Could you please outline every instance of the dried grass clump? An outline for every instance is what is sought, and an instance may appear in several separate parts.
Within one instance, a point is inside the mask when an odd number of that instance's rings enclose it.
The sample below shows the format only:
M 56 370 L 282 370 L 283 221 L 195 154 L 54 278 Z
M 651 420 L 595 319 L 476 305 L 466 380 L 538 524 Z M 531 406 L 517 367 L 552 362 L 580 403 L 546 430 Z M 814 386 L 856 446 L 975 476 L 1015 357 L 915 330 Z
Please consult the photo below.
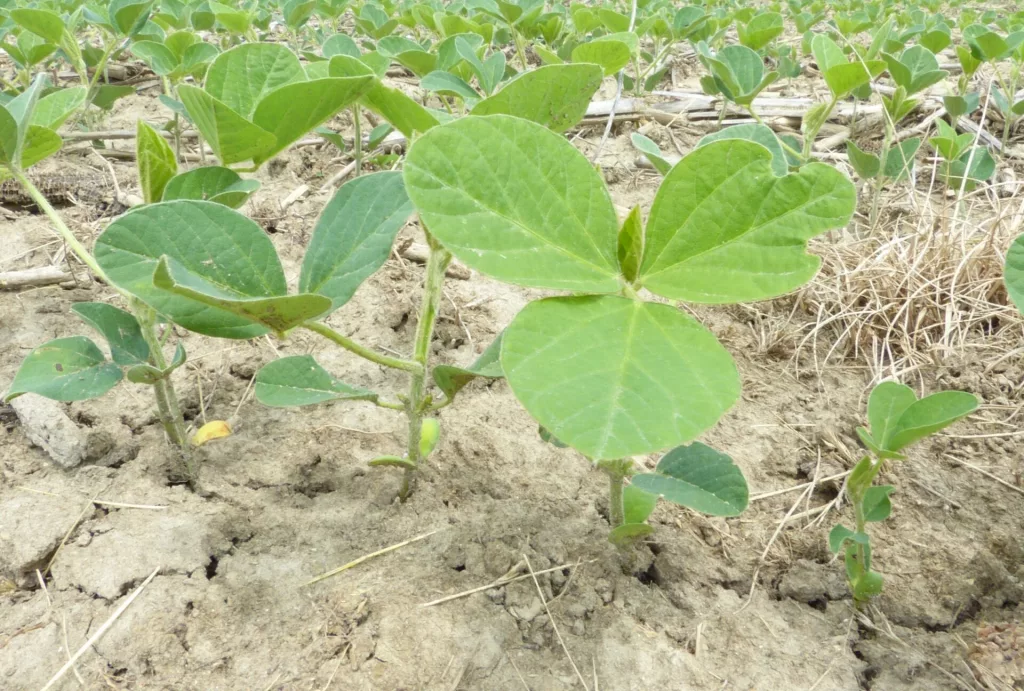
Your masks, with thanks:
M 871 234 L 865 225 L 855 225 L 852 234 L 818 243 L 812 250 L 823 257 L 823 267 L 817 278 L 797 296 L 798 304 L 815 319 L 797 345 L 794 358 L 799 367 L 810 365 L 820 374 L 826 364 L 850 358 L 867 363 L 875 378 L 903 375 L 918 368 L 972 352 L 991 364 L 1023 351 L 1024 331 L 1020 314 L 1008 301 L 1002 278 L 1005 253 L 1013 238 L 1024 230 L 1024 198 L 1001 199 L 988 187 L 964 196 L 963 202 L 913 193 L 911 213 L 892 213 L 892 199 L 883 200 L 883 219 Z

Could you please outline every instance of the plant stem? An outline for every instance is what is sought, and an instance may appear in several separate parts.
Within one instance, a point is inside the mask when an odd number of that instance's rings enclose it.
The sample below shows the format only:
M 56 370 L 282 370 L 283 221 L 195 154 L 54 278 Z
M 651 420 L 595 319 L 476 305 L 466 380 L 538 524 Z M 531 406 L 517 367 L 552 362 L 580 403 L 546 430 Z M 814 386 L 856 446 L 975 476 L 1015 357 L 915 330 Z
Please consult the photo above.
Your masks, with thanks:
M 31 181 L 20 168 L 11 165 L 8 169 L 14 177 L 48 218 L 58 234 L 78 258 L 88 267 L 95 277 L 109 285 L 113 285 L 105 273 L 85 246 L 78 240 L 46 198 Z
M 193 490 L 197 490 L 199 475 L 199 465 L 189 441 L 181 409 L 172 383 L 169 377 L 165 377 L 154 383 L 154 392 L 162 424 L 167 435 L 180 454 L 187 482 Z M 150 349 L 150 364 L 161 371 L 167 369 L 167 363 L 163 354 L 161 341 L 156 332 L 156 314 L 154 310 L 137 299 L 132 299 L 130 306 L 141 326 L 142 334 Z
M 405 402 L 408 421 L 407 458 L 414 466 L 404 470 L 399 496 L 404 503 L 410 493 L 413 474 L 422 459 L 420 455 L 420 440 L 423 414 L 428 405 L 424 397 L 425 384 L 430 346 L 437 317 L 446 269 L 451 259 L 450 253 L 438 244 L 427 231 L 427 238 L 430 249 L 426 269 L 424 296 L 417 325 L 416 339 L 414 349 L 414 360 L 419 366 L 419 371 L 411 374 L 409 392 Z
M 91 97 L 101 74 L 105 72 L 107 63 L 110 57 L 118 43 L 116 36 L 108 45 L 96 66 L 95 71 L 88 85 L 88 97 Z
M 361 173 L 362 165 L 362 147 L 361 124 L 361 110 L 359 104 L 354 104 L 353 109 L 354 133 L 354 160 L 355 162 L 354 177 L 358 177 Z
M 624 502 L 623 493 L 624 487 L 623 480 L 632 473 L 632 459 L 617 459 L 615 460 L 605 460 L 596 462 L 597 468 L 606 474 L 609 479 L 609 521 L 613 529 L 624 524 Z
M 890 124 L 890 119 L 885 117 L 884 128 L 884 136 L 882 146 L 879 154 L 880 166 L 878 173 L 873 182 L 872 204 L 869 216 L 869 233 L 873 235 L 875 230 L 878 217 L 879 205 L 885 178 L 886 159 L 890 146 L 893 135 L 892 132 L 893 128 Z
M 366 359 L 386 367 L 407 371 L 414 374 L 423 372 L 423 367 L 417 362 L 395 358 L 380 354 L 368 348 L 357 343 L 321 322 L 306 322 L 301 326 L 320 335 L 340 346 Z

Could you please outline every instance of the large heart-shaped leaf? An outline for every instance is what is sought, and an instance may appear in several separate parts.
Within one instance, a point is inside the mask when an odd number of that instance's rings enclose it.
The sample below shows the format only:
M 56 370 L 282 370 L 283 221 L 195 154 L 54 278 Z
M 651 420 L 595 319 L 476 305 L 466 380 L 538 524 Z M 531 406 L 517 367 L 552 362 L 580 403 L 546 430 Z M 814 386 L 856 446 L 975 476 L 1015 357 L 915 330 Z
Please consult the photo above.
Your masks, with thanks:
M 273 407 L 292 407 L 310 405 L 336 400 L 364 400 L 373 401 L 377 399 L 377 394 L 368 390 L 348 385 L 334 378 L 309 355 L 284 357 L 271 362 L 260 369 L 256 376 L 254 391 L 256 398 L 265 405 Z
M 407 190 L 428 229 L 453 254 L 468 265 L 500 280 L 527 286 L 600 293 L 616 292 L 620 286 L 616 254 L 618 223 L 606 186 L 597 171 L 565 138 L 535 123 L 504 115 L 462 118 L 424 133 L 410 148 L 404 170 Z
M 168 181 L 163 193 L 163 201 L 180 199 L 199 200 L 208 200 L 233 208 L 239 208 L 250 195 L 260 187 L 259 180 L 243 179 L 233 170 L 219 166 L 204 166 L 177 175 Z
M 183 84 L 178 87 L 178 94 L 188 113 L 189 118 L 197 127 L 220 161 L 226 165 L 256 159 L 274 147 L 277 141 L 275 135 L 250 122 L 223 103 L 199 88 Z
M 740 384 L 734 361 L 713 335 L 693 319 L 674 307 L 613 296 L 547 298 L 531 303 L 518 314 L 503 335 L 501 363 L 511 389 L 528 412 L 553 435 L 592 459 L 616 459 L 648 453 L 689 441 L 714 424 L 739 396 Z
M 153 276 L 153 284 L 158 288 L 207 306 L 228 312 L 282 334 L 307 321 L 321 316 L 330 309 L 331 301 L 323 296 L 307 293 L 269 297 L 250 297 L 239 293 L 230 286 L 205 279 L 171 264 L 165 255 L 158 263 Z
M 105 303 L 86 302 L 73 305 L 71 309 L 103 335 L 110 348 L 112 360 L 118 365 L 129 366 L 146 363 L 151 353 L 135 315 Z
M 373 77 L 331 78 L 291 83 L 276 89 L 259 102 L 253 115 L 253 124 L 277 137 L 275 145 L 257 155 L 253 160 L 258 165 L 272 157 L 297 140 L 305 133 L 322 123 L 341 109 L 357 100 L 373 83 Z
M 75 401 L 98 397 L 108 391 L 122 379 L 121 368 L 105 360 L 101 350 L 89 339 L 79 335 L 50 341 L 34 349 L 22 363 L 4 399 L 8 401 L 25 393 L 34 393 L 54 400 L 65 401 Z
M 475 378 L 479 377 L 494 378 L 502 378 L 504 374 L 501 368 L 500 356 L 503 331 L 469 367 L 460 367 L 448 365 L 440 365 L 435 367 L 432 372 L 433 381 L 445 394 L 450 399 Z
M 251 119 L 261 101 L 272 92 L 285 85 L 307 80 L 299 59 L 282 43 L 244 43 L 222 53 L 209 66 L 204 87 L 206 92 L 245 119 Z
M 287 288 L 283 269 L 271 241 L 256 223 L 223 205 L 210 202 L 177 200 L 132 209 L 111 223 L 96 241 L 95 257 L 114 284 L 138 297 L 181 326 L 203 334 L 217 337 L 247 339 L 266 333 L 267 329 L 228 312 L 161 290 L 153 285 L 153 275 L 159 261 L 165 255 L 184 270 L 217 285 L 230 286 L 234 293 L 254 298 L 284 296 Z
M 523 118 L 543 125 L 557 132 L 564 132 L 582 119 L 594 94 L 601 85 L 603 74 L 599 65 L 583 64 L 549 65 L 522 73 L 506 84 L 498 93 L 474 105 L 472 115 L 505 114 Z
M 331 310 L 337 309 L 348 301 L 366 278 L 382 266 L 388 257 L 395 238 L 413 211 L 400 173 L 387 171 L 359 177 L 341 187 L 325 207 L 317 223 L 303 262 L 298 289 L 305 293 L 317 293 L 331 299 Z
M 744 511 L 749 501 L 749 491 L 742 473 L 729 456 L 699 442 L 695 442 L 689 445 L 677 447 L 666 454 L 659 462 L 654 473 L 643 473 L 635 475 L 631 480 L 632 486 L 677 504 L 712 516 L 736 516 Z
M 786 293 L 810 279 L 820 266 L 820 258 L 806 253 L 806 241 L 826 230 L 843 226 L 851 217 L 857 200 L 853 183 L 832 166 L 813 163 L 781 178 L 772 171 L 772 154 L 763 146 L 739 139 L 710 143 L 689 153 L 669 172 L 657 192 L 647 225 L 645 258 L 641 271 L 641 283 L 650 290 L 667 298 L 710 303 L 724 303 L 763 299 Z

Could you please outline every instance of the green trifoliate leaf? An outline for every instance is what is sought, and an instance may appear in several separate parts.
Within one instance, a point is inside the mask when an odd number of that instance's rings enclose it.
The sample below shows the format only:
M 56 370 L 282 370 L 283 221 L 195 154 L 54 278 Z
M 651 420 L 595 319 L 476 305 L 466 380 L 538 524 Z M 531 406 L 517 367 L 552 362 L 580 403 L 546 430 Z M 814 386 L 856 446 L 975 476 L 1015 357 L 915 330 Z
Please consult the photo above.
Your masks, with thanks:
M 205 166 L 176 175 L 167 182 L 163 192 L 163 200 L 198 200 L 215 202 L 237 210 L 260 186 L 259 180 L 244 179 L 231 169 L 218 166 Z
M 761 50 L 784 31 L 783 16 L 776 12 L 763 12 L 754 16 L 748 23 L 737 25 L 740 42 L 745 46 L 756 51 Z
M 256 159 L 276 145 L 275 135 L 250 122 L 223 103 L 197 87 L 184 84 L 178 87 L 178 94 L 188 114 L 189 119 L 195 124 L 220 161 L 226 165 Z
M 161 200 L 165 188 L 169 180 L 174 177 L 177 171 L 177 162 L 175 153 L 168 142 L 155 130 L 140 119 L 137 123 L 136 146 L 138 175 L 144 203 L 153 203 Z
M 980 146 L 975 146 L 962 153 L 959 159 L 944 164 L 940 171 L 947 185 L 954 188 L 964 187 L 968 191 L 973 190 L 980 183 L 991 178 L 995 171 L 996 163 L 986 147 Z
M 601 84 L 603 74 L 599 66 L 588 64 L 569 64 L 565 65 L 549 65 L 522 73 L 513 79 L 494 95 L 476 104 L 471 111 L 473 115 L 507 114 L 533 121 L 557 132 L 564 132 L 579 122 L 585 114 L 591 99 Z
M 689 445 L 677 447 L 666 454 L 659 462 L 655 472 L 636 474 L 631 480 L 632 486 L 677 504 L 707 514 L 717 516 L 737 516 L 746 508 L 749 498 L 749 491 L 742 473 L 729 456 L 698 442 Z
M 618 225 L 613 206 L 602 178 L 587 160 L 563 137 L 535 123 L 503 115 L 462 118 L 423 134 L 410 148 L 404 170 L 407 191 L 428 229 L 450 252 L 467 265 L 497 279 L 526 286 L 589 292 L 617 292 L 620 286 L 616 247 Z
M 153 285 L 158 288 L 207 306 L 228 312 L 281 334 L 307 321 L 323 315 L 332 307 L 330 299 L 320 295 L 306 293 L 268 297 L 250 297 L 238 292 L 228 283 L 219 283 L 199 276 L 172 264 L 165 254 L 159 261 L 153 275 Z
M 779 177 L 786 175 L 789 170 L 786 154 L 778 138 L 770 128 L 761 124 L 756 123 L 732 126 L 704 136 L 698 143 L 696 149 L 713 142 L 731 139 L 740 139 L 757 143 L 768 149 L 772 154 L 772 171 Z
M 760 55 L 746 46 L 738 45 L 729 45 L 713 55 L 704 44 L 700 44 L 699 57 L 711 72 L 717 88 L 729 100 L 742 105 L 751 103 L 757 94 L 778 78 L 778 72 L 764 73 L 764 62 Z
M 874 486 L 867 489 L 862 500 L 862 506 L 864 513 L 864 519 L 868 522 L 881 522 L 888 518 L 891 513 L 892 508 L 889 496 L 894 489 L 892 486 Z
M 207 94 L 224 104 L 244 119 L 251 119 L 261 101 L 268 95 L 279 88 L 288 84 L 306 81 L 306 77 L 299 59 L 284 44 L 262 43 L 248 43 L 239 45 L 218 55 L 208 68 L 204 89 Z
M 38 102 L 32 115 L 32 125 L 38 126 L 54 130 L 66 121 L 68 117 L 85 104 L 88 89 L 84 87 L 71 87 L 58 90 L 41 98 Z
M 868 83 L 886 68 L 885 61 L 873 60 L 848 62 L 841 48 L 830 38 L 823 34 L 817 34 L 812 40 L 812 51 L 819 70 L 833 94 L 837 97 L 842 97 Z
M 448 365 L 437 365 L 432 372 L 433 381 L 444 393 L 449 399 L 454 397 L 458 392 L 474 379 L 478 377 L 495 378 L 503 378 L 504 374 L 501 368 L 500 357 L 502 337 L 503 333 L 498 336 L 472 364 L 464 368 Z
M 657 192 L 647 224 L 645 254 L 640 282 L 652 292 L 673 299 L 710 303 L 726 303 L 769 298 L 786 293 L 810 279 L 818 270 L 820 259 L 805 252 L 807 240 L 827 230 L 845 225 L 853 214 L 856 198 L 853 183 L 833 167 L 813 162 L 781 178 L 772 172 L 772 154 L 764 147 L 748 141 L 732 140 L 713 143 L 693 151 L 672 169 Z
M 111 25 L 119 31 L 122 36 L 129 36 L 135 34 L 143 27 L 149 15 L 150 10 L 153 4 L 153 0 L 112 0 L 108 8 L 108 13 Z
M 847 153 L 851 164 L 858 176 L 864 179 L 873 179 L 878 175 L 881 169 L 881 161 L 877 155 L 862 151 L 851 139 L 847 143 Z
M 939 68 L 939 64 L 934 54 L 924 46 L 916 45 L 907 49 L 898 57 L 887 53 L 883 54 L 890 73 L 897 85 L 903 87 L 909 95 L 913 95 L 938 82 L 948 76 L 948 72 Z
M 673 307 L 613 296 L 552 298 L 536 301 L 524 308 L 507 328 L 502 342 L 501 363 L 511 389 L 528 412 L 554 436 L 594 460 L 615 459 L 657 451 L 691 440 L 713 424 L 738 399 L 740 384 L 733 360 L 712 334 L 690 317 Z
M 348 385 L 334 378 L 309 355 L 282 358 L 269 363 L 260 369 L 256 376 L 254 392 L 257 399 L 265 405 L 273 407 L 292 407 L 309 405 L 336 400 L 360 400 L 375 401 L 378 396 L 374 392 L 358 387 Z
M 371 77 L 373 81 L 359 100 L 360 104 L 379 114 L 407 137 L 411 137 L 420 132 L 425 132 L 438 124 L 437 119 L 423 106 L 399 90 L 386 86 L 377 79 L 370 68 L 357 59 L 342 55 L 333 57 L 329 64 L 329 76 L 334 77 Z
M 44 9 L 24 8 L 10 10 L 9 16 L 15 23 L 52 44 L 59 44 L 63 37 L 65 27 L 63 19 L 57 13 Z
M 480 95 L 467 83 L 458 76 L 442 71 L 434 71 L 423 78 L 420 84 L 421 88 L 444 95 L 455 96 L 462 99 L 469 107 L 480 101 Z
M 916 154 L 921 144 L 921 138 L 911 137 L 890 148 L 886 156 L 883 173 L 888 178 L 894 180 L 901 180 L 910 176 L 913 170 Z
M 75 401 L 98 397 L 108 391 L 122 379 L 121 367 L 107 361 L 97 346 L 88 338 L 76 336 L 50 341 L 34 349 L 23 361 L 4 399 L 8 401 L 25 393 L 34 393 L 57 401 Z
M 144 363 L 148 360 L 150 353 L 149 346 L 144 338 L 138 320 L 130 313 L 105 303 L 86 302 L 73 305 L 71 309 L 104 336 L 110 348 L 112 360 L 118 365 L 129 366 Z
M 413 212 L 401 174 L 388 171 L 359 177 L 339 189 L 321 213 L 305 256 L 299 281 L 299 291 L 306 293 L 317 293 L 331 299 L 331 311 L 346 303 L 366 278 L 380 268 L 387 259 L 396 236 Z
M 155 41 L 137 41 L 132 44 L 131 49 L 132 54 L 142 60 L 159 76 L 169 76 L 178 69 L 180 62 L 180 57 L 175 55 L 172 51 L 163 44 Z
M 345 78 L 331 78 L 291 83 L 274 90 L 259 102 L 253 115 L 253 124 L 277 137 L 275 144 L 267 150 L 261 151 L 253 160 L 256 165 L 260 165 L 296 141 L 304 134 L 322 123 L 343 108 L 353 103 L 371 87 L 374 81 L 371 76 Z
M 637 133 L 631 133 L 631 141 L 634 147 L 644 155 L 654 168 L 658 172 L 663 176 L 667 174 L 674 164 L 665 157 L 656 143 L 644 135 Z
M 573 63 L 588 63 L 595 64 L 601 67 L 605 76 L 613 75 L 628 64 L 631 57 L 630 47 L 623 41 L 605 39 L 607 40 L 596 40 L 580 44 L 573 49 L 571 57 Z
M 254 298 L 286 296 L 287 286 L 282 267 L 270 239 L 256 223 L 223 205 L 210 202 L 177 200 L 139 207 L 128 212 L 112 222 L 96 241 L 95 258 L 115 285 L 138 297 L 171 320 L 190 330 L 215 337 L 247 339 L 266 333 L 266 329 L 238 316 L 156 288 L 153 284 L 154 272 L 162 256 L 166 255 L 182 269 L 215 284 L 229 286 L 234 293 Z

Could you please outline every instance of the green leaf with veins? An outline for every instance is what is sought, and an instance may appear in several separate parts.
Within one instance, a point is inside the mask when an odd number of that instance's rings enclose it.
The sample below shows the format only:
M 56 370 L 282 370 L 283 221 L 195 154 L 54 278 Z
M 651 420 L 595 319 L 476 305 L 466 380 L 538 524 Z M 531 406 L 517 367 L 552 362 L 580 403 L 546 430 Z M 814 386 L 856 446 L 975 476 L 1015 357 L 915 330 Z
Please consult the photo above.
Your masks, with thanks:
M 874 486 L 866 489 L 861 503 L 864 514 L 864 520 L 868 522 L 881 522 L 888 518 L 891 513 L 892 506 L 889 497 L 890 493 L 895 489 L 891 486 Z
M 822 232 L 845 225 L 853 214 L 857 197 L 852 182 L 830 165 L 811 163 L 784 177 L 777 177 L 772 170 L 772 155 L 765 147 L 743 140 L 725 140 L 698 148 L 681 160 L 665 178 L 656 195 L 647 224 L 645 256 L 639 279 L 653 293 L 672 299 L 709 303 L 725 303 L 764 299 L 787 293 L 810 279 L 818 270 L 820 259 L 806 252 L 806 241 Z
M 334 378 L 309 355 L 286 357 L 273 361 L 262 367 L 256 375 L 254 392 L 257 399 L 265 405 L 273 407 L 291 407 L 311 405 L 336 400 L 357 400 L 376 401 L 378 397 L 374 392 L 358 387 L 351 386 Z
M 631 57 L 631 51 L 627 44 L 618 40 L 596 40 L 584 43 L 575 47 L 572 52 L 571 57 L 573 63 L 589 63 L 599 65 L 603 70 L 605 76 L 613 75 L 628 64 Z
M 256 159 L 276 145 L 275 135 L 250 122 L 226 105 L 198 87 L 183 84 L 178 87 L 178 94 L 188 113 L 189 117 L 195 124 L 220 161 L 226 165 Z
M 166 255 L 159 260 L 153 276 L 154 286 L 188 299 L 233 314 L 282 334 L 305 322 L 323 315 L 330 309 L 331 303 L 330 299 L 320 295 L 306 293 L 268 297 L 251 297 L 239 293 L 227 285 L 215 283 L 177 267 L 172 267 Z
M 616 246 L 618 224 L 612 202 L 601 176 L 565 138 L 537 124 L 505 115 L 461 118 L 423 134 L 409 152 L 403 169 L 408 193 L 429 230 L 450 252 L 469 266 L 498 279 L 525 286 L 602 293 L 618 292 L 620 284 Z
M 58 90 L 41 98 L 36 105 L 32 116 L 31 125 L 43 127 L 54 130 L 66 121 L 68 117 L 80 108 L 85 102 L 88 90 L 84 87 L 71 87 Z
M 34 393 L 57 401 L 73 401 L 84 400 L 102 395 L 115 386 L 122 378 L 121 368 L 105 359 L 101 351 L 89 338 L 74 336 L 50 341 L 34 349 L 23 361 L 4 399 L 8 401 L 25 393 Z
M 346 303 L 365 279 L 380 268 L 388 258 L 394 239 L 413 213 L 413 207 L 407 195 L 401 173 L 386 171 L 359 177 L 343 185 L 326 205 L 317 222 L 303 262 L 298 289 L 305 293 L 317 293 L 330 299 L 332 312 Z
M 918 399 L 911 388 L 897 382 L 888 381 L 878 384 L 872 391 L 869 397 L 867 410 L 871 436 L 877 446 L 884 450 L 891 450 L 889 443 L 896 428 L 901 415 Z
M 736 516 L 743 512 L 748 505 L 749 491 L 742 473 L 729 456 L 699 442 L 695 442 L 687 446 L 681 446 L 671 450 L 659 461 L 655 472 L 635 474 L 631 480 L 632 486 L 682 506 L 713 516 Z
M 140 119 L 137 123 L 136 144 L 138 175 L 144 203 L 153 203 L 161 200 L 167 183 L 177 173 L 177 161 L 175 153 L 168 142 L 155 130 Z
M 118 365 L 129 366 L 148 362 L 150 350 L 136 318 L 130 313 L 105 303 L 85 302 L 74 304 L 71 309 L 104 336 L 110 348 L 112 360 Z
M 256 298 L 286 296 L 287 287 L 283 269 L 271 241 L 256 223 L 223 205 L 205 201 L 177 200 L 135 208 L 114 220 L 96 241 L 95 254 L 97 261 L 115 285 L 144 301 L 172 321 L 190 330 L 214 337 L 248 339 L 264 334 L 267 330 L 242 317 L 162 290 L 153 285 L 153 274 L 160 259 L 165 255 L 180 268 L 216 285 L 228 286 L 235 294 Z
M 220 54 L 209 66 L 204 87 L 205 92 L 224 104 L 244 119 L 251 119 L 259 103 L 268 95 L 279 88 L 288 84 L 306 81 L 306 77 L 298 57 L 283 44 L 263 43 L 248 43 L 239 45 Z
M 231 169 L 219 166 L 205 166 L 176 175 L 168 181 L 163 192 L 163 200 L 206 200 L 237 209 L 260 187 L 259 180 L 245 179 Z
M 273 91 L 259 102 L 252 117 L 252 122 L 258 127 L 273 134 L 277 140 L 274 145 L 258 153 L 253 159 L 255 165 L 260 165 L 296 141 L 304 134 L 322 123 L 343 108 L 353 103 L 371 87 L 374 81 L 371 76 L 346 78 L 329 78 L 288 84 Z
M 762 145 L 772 153 L 772 170 L 776 176 L 785 176 L 789 170 L 786 154 L 777 135 L 767 126 L 756 123 L 732 126 L 704 136 L 699 140 L 696 149 L 713 142 L 732 139 L 740 139 L 753 142 Z
M 614 459 L 654 452 L 694 438 L 712 425 L 738 398 L 741 383 L 731 357 L 710 332 L 684 313 L 668 305 L 640 302 L 615 296 L 550 298 L 536 301 L 524 308 L 507 328 L 502 342 L 501 363 L 510 387 L 528 412 L 550 433 L 592 459 Z
M 601 84 L 603 75 L 600 66 L 589 64 L 547 65 L 519 74 L 505 85 L 500 91 L 476 104 L 471 111 L 471 115 L 484 115 L 505 114 L 531 120 L 557 132 L 564 132 L 578 123 L 585 115 L 591 99 Z

